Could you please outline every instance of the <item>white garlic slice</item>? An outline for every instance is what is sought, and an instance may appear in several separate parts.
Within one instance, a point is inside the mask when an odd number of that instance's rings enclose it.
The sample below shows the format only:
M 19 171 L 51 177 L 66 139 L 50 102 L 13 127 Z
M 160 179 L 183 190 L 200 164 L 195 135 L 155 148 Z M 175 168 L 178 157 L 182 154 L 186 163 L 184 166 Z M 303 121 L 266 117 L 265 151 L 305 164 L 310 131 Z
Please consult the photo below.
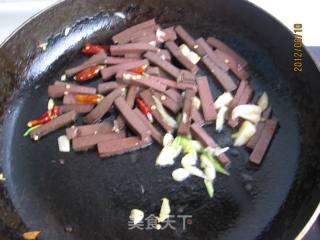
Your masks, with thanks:
M 228 106 L 231 102 L 233 99 L 233 97 L 231 93 L 230 92 L 226 92 L 222 94 L 215 100 L 214 105 L 216 109 L 219 109 L 224 106 Z
M 189 55 L 191 51 L 187 45 L 185 44 L 181 44 L 179 47 L 179 48 L 181 52 L 184 56 L 188 56 Z
M 241 146 L 246 144 L 255 133 L 256 132 L 256 128 L 255 125 L 248 121 L 244 121 L 241 126 L 239 130 L 235 135 L 234 147 L 235 146 Z
M 169 200 L 167 198 L 163 198 L 162 201 L 161 209 L 160 210 L 159 217 L 157 219 L 160 224 L 162 222 L 169 218 L 171 212 L 170 203 L 169 205 Z
M 201 106 L 201 102 L 199 98 L 198 97 L 194 97 L 193 100 L 193 105 L 198 111 Z
M 257 102 L 257 104 L 261 109 L 263 111 L 267 109 L 269 103 L 268 96 L 266 92 L 263 92 L 263 93 L 260 97 Z
M 194 166 L 188 165 L 184 166 L 184 168 L 192 175 L 197 176 L 201 178 L 206 178 L 206 177 L 203 171 L 200 169 Z
M 129 217 L 130 219 L 133 223 L 133 224 L 137 224 L 143 220 L 144 216 L 144 212 L 138 209 L 132 209 Z
M 181 161 L 181 165 L 184 167 L 188 166 L 192 166 L 196 165 L 197 161 L 197 153 L 195 152 L 191 152 L 186 154 L 182 157 Z
M 159 154 L 156 160 L 156 165 L 161 166 L 167 166 L 172 165 L 174 164 L 174 160 L 180 153 L 182 149 L 181 147 L 168 145 L 163 148 Z
M 234 120 L 240 117 L 241 118 L 248 120 L 254 123 L 258 123 L 256 122 L 260 121 L 261 115 L 262 110 L 261 107 L 253 104 L 243 104 L 245 105 L 240 105 L 234 108 L 231 115 L 231 118 Z
M 179 182 L 183 181 L 189 177 L 190 175 L 190 174 L 186 169 L 182 168 L 177 168 L 179 169 L 176 169 L 172 172 L 172 176 L 174 180 Z
M 168 133 L 166 133 L 163 138 L 163 146 L 167 146 L 171 144 L 174 140 L 174 136 L 172 134 Z
M 197 64 L 201 59 L 201 57 L 196 53 L 192 51 L 187 55 L 187 57 L 193 64 Z
M 51 111 L 53 108 L 55 104 L 53 99 L 51 97 L 48 102 L 47 107 L 48 111 Z
M 58 137 L 58 143 L 59 151 L 62 152 L 70 152 L 70 142 L 66 135 L 61 135 L 63 136 Z
M 225 114 L 227 113 L 228 109 L 226 106 L 222 106 L 219 110 L 217 114 L 216 125 L 216 129 L 218 132 L 222 131 L 225 120 Z

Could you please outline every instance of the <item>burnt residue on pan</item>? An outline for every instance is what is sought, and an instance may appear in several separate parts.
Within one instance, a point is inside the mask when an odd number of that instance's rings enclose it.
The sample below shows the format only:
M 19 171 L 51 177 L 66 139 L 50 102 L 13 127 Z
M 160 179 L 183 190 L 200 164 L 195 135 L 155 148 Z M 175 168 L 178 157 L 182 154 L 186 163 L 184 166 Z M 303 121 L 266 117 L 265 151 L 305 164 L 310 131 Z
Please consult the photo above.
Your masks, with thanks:
M 14 239 L 25 230 L 16 213 L 21 217 L 28 228 L 43 231 L 40 239 L 239 239 L 290 239 L 305 222 L 317 202 L 313 199 L 318 193 L 319 150 L 313 147 L 319 145 L 319 101 L 317 94 L 320 89 L 317 70 L 306 53 L 304 61 L 305 68 L 302 74 L 294 74 L 291 69 L 290 34 L 274 20 L 246 2 L 232 0 L 228 1 L 134 1 L 130 3 L 123 1 L 76 0 L 63 2 L 35 18 L 13 36 L 0 50 L 0 110 L 5 119 L 2 137 L 2 162 L 7 179 L 5 185 L 9 194 L 1 187 L 0 209 L 4 208 L 9 217 L 0 219 L 6 221 L 7 236 Z M 113 34 L 129 26 L 155 16 L 163 25 L 181 24 L 196 37 L 213 35 L 224 41 L 246 58 L 252 70 L 252 84 L 256 93 L 267 90 L 275 114 L 279 119 L 281 126 L 261 168 L 257 170 L 247 164 L 248 154 L 243 149 L 233 148 L 228 154 L 232 161 L 230 177 L 219 176 L 216 184 L 216 195 L 212 201 L 208 198 L 201 180 L 191 179 L 181 183 L 173 182 L 171 172 L 177 165 L 163 169 L 155 168 L 155 159 L 160 149 L 157 144 L 137 152 L 100 160 L 95 151 L 63 154 L 58 152 L 57 139 L 64 131 L 57 131 L 36 144 L 22 137 L 26 120 L 42 111 L 47 102 L 47 86 L 59 78 L 65 69 L 76 65 L 84 59 L 78 51 L 85 42 L 109 42 Z M 176 223 L 177 230 L 154 231 L 128 230 L 128 216 L 132 208 L 144 209 L 146 215 L 159 212 L 161 197 L 169 197 L 174 214 L 192 214 L 192 221 L 183 232 L 181 222 Z M 216 134 L 211 127 L 207 127 L 208 132 L 213 135 L 221 146 L 230 145 L 229 134 Z M 126 17 L 125 21 L 113 14 L 118 11 L 123 12 Z M 48 48 L 44 51 L 37 46 L 48 41 Z M 221 92 L 211 84 L 214 96 Z M 66 231 L 66 226 L 72 226 L 72 231 Z M 12 201 L 15 209 L 6 204 Z M 68 34 L 64 34 L 67 27 L 71 28 Z M 303 210 L 302 205 L 310 207 Z

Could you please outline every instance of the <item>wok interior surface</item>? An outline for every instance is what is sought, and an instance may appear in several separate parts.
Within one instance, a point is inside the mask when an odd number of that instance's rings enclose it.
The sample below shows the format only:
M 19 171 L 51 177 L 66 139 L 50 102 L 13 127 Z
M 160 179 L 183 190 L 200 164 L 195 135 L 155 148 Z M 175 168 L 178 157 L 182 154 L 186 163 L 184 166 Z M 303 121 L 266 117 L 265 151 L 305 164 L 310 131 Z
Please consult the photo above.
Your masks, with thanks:
M 17 86 L 12 100 L 6 111 L 4 125 L 3 158 L 7 179 L 7 189 L 18 214 L 29 228 L 42 231 L 42 239 L 259 239 L 278 239 L 293 236 L 304 223 L 312 209 L 301 211 L 301 203 L 308 201 L 310 207 L 316 203 L 306 195 L 320 183 L 315 173 L 319 170 L 318 151 L 311 147 L 319 141 L 315 136 L 320 127 L 313 120 L 319 115 L 318 102 L 313 96 L 320 85 L 315 82 L 311 60 L 306 57 L 306 71 L 297 76 L 289 73 L 290 63 L 282 64 L 288 54 L 287 45 L 261 36 L 267 31 L 277 32 L 278 28 L 285 32 L 280 25 L 260 33 L 258 21 L 249 26 L 246 21 L 260 12 L 246 2 L 200 1 L 137 1 L 129 4 L 124 1 L 89 1 L 85 3 L 78 1 L 66 1 L 56 6 L 32 21 L 12 38 L 18 45 L 10 46 L 10 40 L 4 47 L 15 49 L 21 58 L 14 65 L 18 67 Z M 215 197 L 209 200 L 202 180 L 190 178 L 181 183 L 174 182 L 170 173 L 180 165 L 178 160 L 174 166 L 160 169 L 155 167 L 155 159 L 161 148 L 155 143 L 146 149 L 101 160 L 95 151 L 62 153 L 58 151 L 57 138 L 65 132 L 61 129 L 36 142 L 22 137 L 27 121 L 43 112 L 47 103 L 47 86 L 60 78 L 64 70 L 85 60 L 78 51 L 85 42 L 109 42 L 112 35 L 127 27 L 155 16 L 159 23 L 165 26 L 181 24 L 196 37 L 216 36 L 244 56 L 249 63 L 252 76 L 251 80 L 257 97 L 264 91 L 268 93 L 274 116 L 279 119 L 280 126 L 262 165 L 258 170 L 247 164 L 248 154 L 244 148 L 233 148 L 227 153 L 232 161 L 229 177 L 219 175 L 215 184 Z M 162 197 L 170 199 L 173 215 L 192 215 L 192 222 L 183 230 L 181 221 L 174 222 L 175 230 L 128 230 L 128 217 L 132 208 L 144 209 L 145 216 L 159 213 Z M 205 127 L 221 146 L 232 145 L 228 128 L 219 134 L 213 131 L 213 125 Z M 36 42 L 48 40 L 48 49 L 42 53 L 36 46 Z M 211 78 L 211 87 L 215 97 L 221 93 Z M 112 14 L 118 10 L 126 15 L 126 21 Z M 236 7 L 243 12 L 240 18 L 231 7 Z M 28 28 L 41 28 L 39 33 L 28 32 Z M 262 16 L 261 20 L 267 27 L 269 18 Z M 65 37 L 64 27 L 71 27 L 70 33 Z M 23 44 L 22 35 L 30 38 Z M 72 232 L 66 232 L 65 227 L 72 227 Z M 90 83 L 94 86 L 102 80 L 97 80 Z M 106 117 L 113 118 L 113 112 Z M 45 23 L 50 25 L 45 31 Z

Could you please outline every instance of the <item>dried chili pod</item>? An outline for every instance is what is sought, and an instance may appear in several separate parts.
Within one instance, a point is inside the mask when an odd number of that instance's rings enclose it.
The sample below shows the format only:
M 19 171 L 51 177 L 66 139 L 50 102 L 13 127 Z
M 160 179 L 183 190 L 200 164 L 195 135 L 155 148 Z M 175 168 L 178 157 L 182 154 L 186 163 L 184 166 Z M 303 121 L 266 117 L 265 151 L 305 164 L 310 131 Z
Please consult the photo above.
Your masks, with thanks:
M 81 50 L 81 52 L 85 54 L 90 56 L 98 53 L 102 51 L 109 52 L 110 46 L 108 45 L 103 45 L 93 44 L 87 43 Z
M 143 100 L 142 98 L 138 97 L 136 97 L 135 101 L 137 106 L 142 113 L 147 117 L 150 122 L 153 122 L 153 117 L 151 112 L 149 108 Z
M 103 98 L 103 96 L 99 94 L 76 94 L 75 97 L 76 101 L 80 103 L 87 104 L 91 104 L 89 103 L 95 104 L 99 103 Z
M 98 75 L 102 67 L 98 65 L 93 65 L 95 66 L 91 66 L 79 72 L 74 76 L 74 80 L 77 81 L 81 82 L 89 80 L 93 78 Z

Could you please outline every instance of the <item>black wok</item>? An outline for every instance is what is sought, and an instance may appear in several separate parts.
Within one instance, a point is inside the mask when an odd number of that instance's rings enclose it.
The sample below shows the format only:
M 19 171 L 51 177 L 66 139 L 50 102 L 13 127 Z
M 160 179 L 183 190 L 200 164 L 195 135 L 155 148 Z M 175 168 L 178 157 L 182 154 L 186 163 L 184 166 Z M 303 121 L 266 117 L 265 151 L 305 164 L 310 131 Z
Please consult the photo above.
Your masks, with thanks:
M 4 236 L 14 240 L 27 229 L 42 231 L 40 239 L 60 240 L 77 239 L 259 239 L 293 239 L 310 217 L 319 201 L 320 137 L 320 97 L 320 74 L 307 52 L 303 52 L 303 72 L 293 72 L 293 37 L 285 27 L 261 10 L 245 1 L 227 0 L 199 1 L 155 0 L 150 1 L 98 0 L 72 0 L 62 2 L 32 19 L 7 40 L 0 50 L 0 106 L 2 118 L 1 161 L 7 181 L 1 188 L 1 222 L 5 225 Z M 182 24 L 196 37 L 213 35 L 223 40 L 248 60 L 251 69 L 253 86 L 258 94 L 266 89 L 270 97 L 270 102 L 281 125 L 260 169 L 255 169 L 247 165 L 248 154 L 243 148 L 232 148 L 228 154 L 232 160 L 231 177 L 219 176 L 216 182 L 216 194 L 213 199 L 209 199 L 201 181 L 190 179 L 182 183 L 175 183 L 170 176 L 174 166 L 160 170 L 153 165 L 160 147 L 155 144 L 143 150 L 103 160 L 99 159 L 95 151 L 84 153 L 59 153 L 56 138 L 64 132 L 58 131 L 36 143 L 22 137 L 27 120 L 43 111 L 47 102 L 46 87 L 60 77 L 65 69 L 83 60 L 78 51 L 85 42 L 109 42 L 112 35 L 129 26 L 156 16 L 162 25 Z M 146 215 L 159 212 L 160 199 L 165 196 L 170 199 L 173 214 L 191 214 L 193 222 L 183 232 L 181 224 L 177 222 L 175 231 L 168 229 L 161 231 L 128 230 L 128 216 L 132 208 L 144 209 Z M 222 146 L 229 145 L 232 141 L 223 134 L 217 134 L 207 128 Z M 42 51 L 37 45 L 48 41 L 47 51 Z M 118 10 L 126 15 L 126 21 L 114 15 Z M 68 36 L 64 34 L 67 27 L 71 28 Z M 219 89 L 212 89 L 218 95 Z

